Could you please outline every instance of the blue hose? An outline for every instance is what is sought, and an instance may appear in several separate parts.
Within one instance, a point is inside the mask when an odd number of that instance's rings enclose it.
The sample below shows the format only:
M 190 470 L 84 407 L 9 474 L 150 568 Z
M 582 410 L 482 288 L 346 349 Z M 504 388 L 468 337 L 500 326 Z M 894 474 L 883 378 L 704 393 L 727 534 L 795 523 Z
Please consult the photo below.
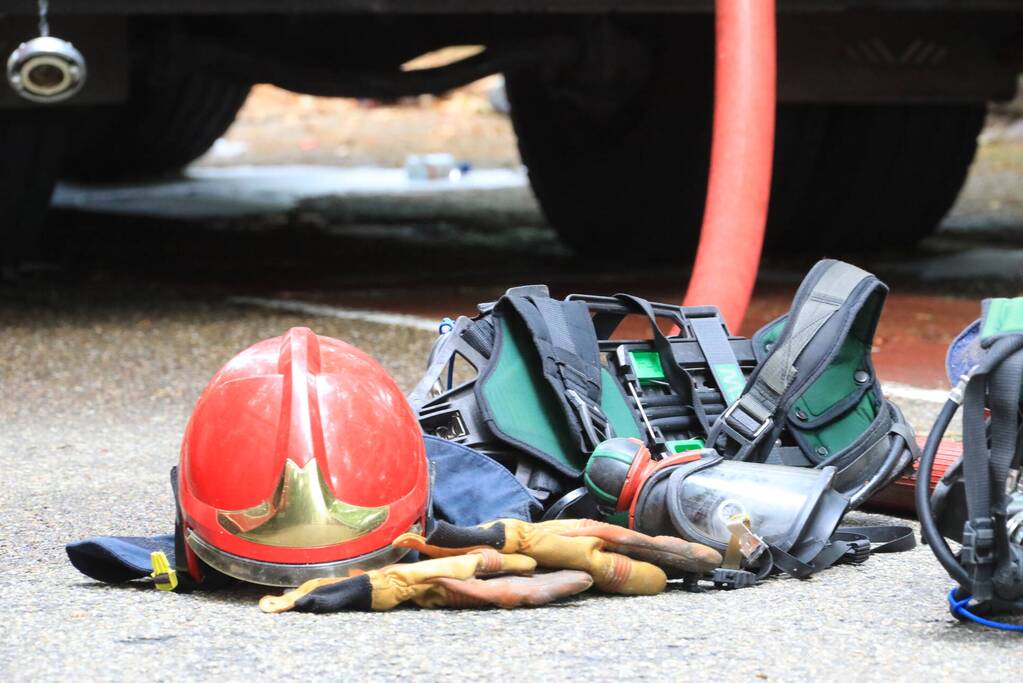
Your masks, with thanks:
M 993 621 L 979 616 L 969 611 L 966 607 L 973 597 L 968 595 L 961 600 L 956 600 L 955 595 L 956 589 L 954 588 L 949 592 L 947 597 L 951 610 L 954 615 L 963 617 L 974 622 L 988 627 L 1006 631 L 1023 632 L 1023 624 L 1012 624 Z

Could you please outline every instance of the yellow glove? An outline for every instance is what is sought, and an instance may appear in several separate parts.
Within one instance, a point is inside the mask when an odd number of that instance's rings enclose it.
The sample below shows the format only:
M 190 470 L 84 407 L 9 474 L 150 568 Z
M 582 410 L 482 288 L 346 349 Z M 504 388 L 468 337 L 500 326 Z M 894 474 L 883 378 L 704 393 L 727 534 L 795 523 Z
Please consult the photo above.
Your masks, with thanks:
M 505 554 L 486 548 L 448 557 L 394 565 L 349 577 L 311 580 L 281 596 L 266 596 L 260 600 L 260 610 L 273 613 L 291 610 L 314 612 L 333 612 L 345 610 L 388 610 L 403 602 L 409 601 L 426 608 L 446 607 L 455 608 L 489 606 L 511 607 L 542 604 L 589 589 L 592 578 L 583 572 L 556 572 L 539 576 L 505 576 L 497 579 L 481 580 L 476 577 L 503 574 L 530 574 L 536 567 L 536 561 L 522 554 Z
M 664 589 L 667 579 L 664 568 L 674 573 L 705 573 L 720 565 L 721 555 L 709 547 L 666 536 L 653 537 L 623 528 L 591 520 L 556 520 L 534 524 L 512 519 L 503 519 L 476 527 L 464 528 L 438 522 L 429 539 L 417 534 L 405 533 L 393 542 L 394 546 L 414 549 L 430 557 L 448 557 L 483 548 L 530 556 L 540 567 L 586 571 L 592 576 L 594 585 L 602 591 L 624 594 L 656 594 Z

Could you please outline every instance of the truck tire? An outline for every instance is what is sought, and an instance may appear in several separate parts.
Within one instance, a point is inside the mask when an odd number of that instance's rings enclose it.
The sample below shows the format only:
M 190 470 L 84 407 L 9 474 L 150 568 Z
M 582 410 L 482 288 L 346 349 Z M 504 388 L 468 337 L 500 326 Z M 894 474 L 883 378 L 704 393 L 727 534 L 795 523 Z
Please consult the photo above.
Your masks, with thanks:
M 783 250 L 799 244 L 807 248 L 851 252 L 883 247 L 911 245 L 933 233 L 959 194 L 973 159 L 987 110 L 983 103 L 959 104 L 813 105 L 785 105 L 779 108 L 778 135 L 775 156 L 775 171 L 767 236 L 769 248 Z
M 35 109 L 19 109 L 0 112 L 0 224 L 0 265 L 5 269 L 38 257 L 43 220 L 59 173 L 64 150 L 66 123 L 60 112 Z
M 636 98 L 641 101 L 612 122 L 596 120 L 574 101 L 556 99 L 533 73 L 506 74 L 506 87 L 521 158 L 528 169 L 530 184 L 545 215 L 564 243 L 582 255 L 609 258 L 629 253 L 643 259 L 662 259 L 691 254 L 697 244 L 705 194 L 711 124 L 711 89 L 709 84 L 688 105 L 670 89 L 653 88 Z
M 250 85 L 219 79 L 200 72 L 138 79 L 127 102 L 121 105 L 94 107 L 83 113 L 83 125 L 65 163 L 65 177 L 88 182 L 98 182 L 157 177 L 176 172 L 206 152 L 230 126 L 250 91 Z
M 532 188 L 547 218 L 565 242 L 582 255 L 616 257 L 626 251 L 644 259 L 679 260 L 689 255 L 697 243 L 704 204 L 711 131 L 712 99 L 707 85 L 682 94 L 659 78 L 632 115 L 634 124 L 618 127 L 595 124 L 578 105 L 567 105 L 550 95 L 534 74 L 508 74 L 506 83 L 521 156 L 528 169 Z M 985 104 L 925 104 L 855 105 L 816 103 L 779 105 L 767 247 L 779 251 L 820 251 L 845 252 L 911 244 L 932 233 L 955 199 L 970 167 L 985 114 Z

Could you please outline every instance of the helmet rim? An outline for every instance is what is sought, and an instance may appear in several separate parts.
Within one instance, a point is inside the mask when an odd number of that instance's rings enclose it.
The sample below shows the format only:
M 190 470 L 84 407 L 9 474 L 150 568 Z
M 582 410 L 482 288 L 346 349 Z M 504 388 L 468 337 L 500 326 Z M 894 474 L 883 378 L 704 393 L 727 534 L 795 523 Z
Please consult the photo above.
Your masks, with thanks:
M 270 562 L 243 557 L 223 550 L 209 543 L 193 530 L 187 529 L 185 533 L 185 541 L 191 551 L 202 561 L 220 573 L 248 583 L 285 588 L 298 586 L 309 580 L 323 578 L 341 578 L 351 576 L 356 570 L 367 571 L 398 562 L 407 554 L 408 548 L 398 548 L 389 545 L 359 556 L 335 561 L 300 564 Z M 409 532 L 421 533 L 422 525 L 418 521 L 409 528 Z

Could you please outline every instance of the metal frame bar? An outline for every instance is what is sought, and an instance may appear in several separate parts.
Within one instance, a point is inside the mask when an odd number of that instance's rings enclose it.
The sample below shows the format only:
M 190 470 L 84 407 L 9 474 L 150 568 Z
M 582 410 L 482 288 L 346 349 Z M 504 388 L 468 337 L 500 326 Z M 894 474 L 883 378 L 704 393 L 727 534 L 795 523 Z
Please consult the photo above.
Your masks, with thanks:
M 360 13 L 379 14 L 494 14 L 535 13 L 552 14 L 602 13 L 704 13 L 713 11 L 714 0 L 359 0 L 193 0 L 55 0 L 50 15 L 143 15 L 234 14 Z M 874 10 L 947 11 L 1020 11 L 1018 0 L 778 0 L 778 10 L 788 12 L 837 12 L 858 9 Z M 0 20 L 5 15 L 36 15 L 37 0 L 0 0 Z

